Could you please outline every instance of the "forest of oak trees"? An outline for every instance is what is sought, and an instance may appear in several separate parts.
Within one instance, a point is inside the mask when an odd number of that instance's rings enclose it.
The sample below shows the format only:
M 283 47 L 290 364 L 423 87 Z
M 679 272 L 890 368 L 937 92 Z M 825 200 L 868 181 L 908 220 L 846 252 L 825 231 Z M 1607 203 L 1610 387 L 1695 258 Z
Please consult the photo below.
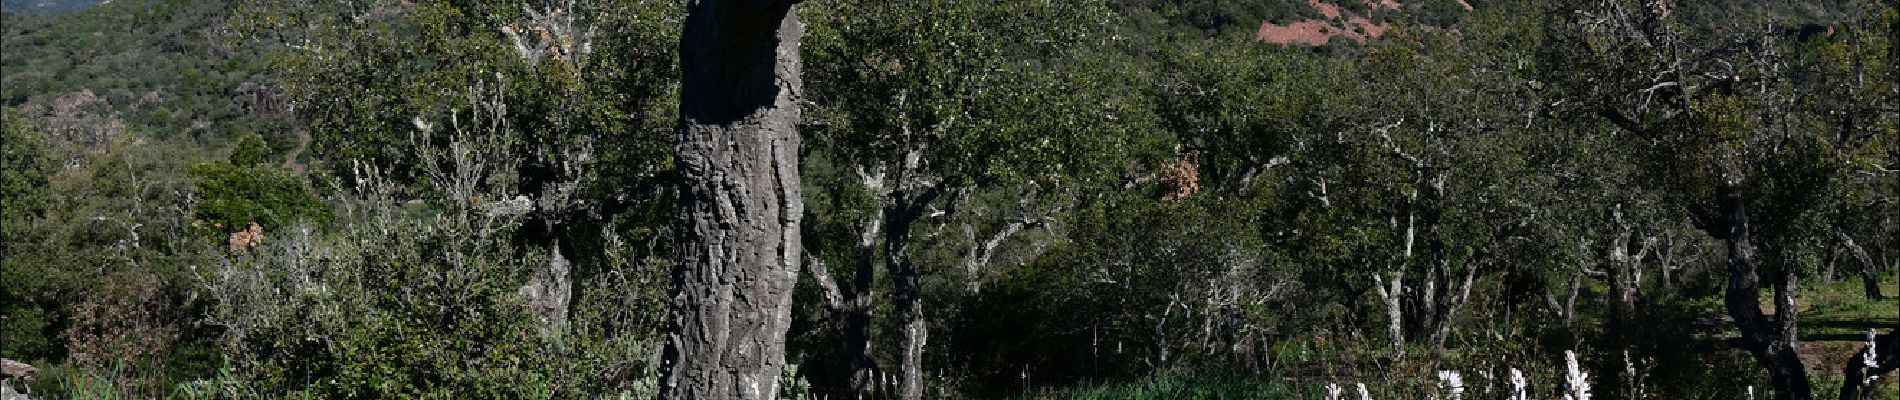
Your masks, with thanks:
M 324 2 L 120 0 L 5 4 L 0 201 L 0 394 L 33 398 L 1296 399 L 1881 399 L 1900 391 L 1900 208 L 1900 2 L 1889 0 L 1744 1 L 1600 0 L 1237 1 L 337 0 Z

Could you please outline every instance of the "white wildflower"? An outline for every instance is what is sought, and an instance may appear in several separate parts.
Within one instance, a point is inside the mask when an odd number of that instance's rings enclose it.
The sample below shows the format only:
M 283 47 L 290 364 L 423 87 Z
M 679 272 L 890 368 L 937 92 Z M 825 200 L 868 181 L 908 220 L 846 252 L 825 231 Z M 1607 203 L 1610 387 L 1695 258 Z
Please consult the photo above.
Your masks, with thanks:
M 1870 373 L 1879 368 L 1878 357 L 1878 350 L 1876 346 L 1876 335 L 1875 331 L 1870 329 L 1867 334 L 1866 351 L 1865 355 L 1862 360 L 1864 370 L 1868 371 L 1863 379 L 1862 387 L 1872 387 L 1872 384 L 1881 376 Z
M 1576 355 L 1573 351 L 1565 350 L 1567 368 L 1566 377 L 1567 392 L 1564 397 L 1567 400 L 1589 400 L 1591 397 L 1591 388 L 1588 380 L 1589 375 L 1581 370 Z
M 1876 346 L 1876 335 L 1875 331 L 1870 329 L 1867 334 L 1867 340 L 1866 344 L 1867 350 L 1866 355 L 1863 359 L 1864 366 L 1870 369 L 1877 368 L 1878 364 L 1876 361 L 1878 354 Z
M 1636 398 L 1643 398 L 1642 377 L 1638 374 L 1638 369 L 1630 355 L 1629 350 L 1624 350 L 1622 353 L 1625 363 L 1626 374 L 1624 375 L 1627 386 L 1632 394 L 1633 392 Z
M 1442 370 L 1437 373 L 1440 380 L 1439 387 L 1448 391 L 1451 399 L 1456 400 L 1461 399 L 1465 388 L 1460 374 L 1456 371 Z
M 1511 376 L 1510 380 L 1513 387 L 1513 392 L 1510 400 L 1529 400 L 1527 393 L 1528 382 L 1524 374 L 1516 368 L 1512 368 L 1510 372 Z

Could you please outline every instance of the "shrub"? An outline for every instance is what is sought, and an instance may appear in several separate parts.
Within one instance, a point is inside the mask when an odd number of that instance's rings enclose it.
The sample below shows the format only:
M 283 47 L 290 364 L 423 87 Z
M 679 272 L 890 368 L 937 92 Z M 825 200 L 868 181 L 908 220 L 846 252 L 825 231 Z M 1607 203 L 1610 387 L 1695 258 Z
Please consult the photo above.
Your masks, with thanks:
M 228 234 L 247 227 L 249 223 L 255 222 L 269 229 L 289 226 L 296 223 L 310 223 L 321 224 L 330 220 L 332 215 L 326 204 L 312 194 L 300 178 L 272 167 L 215 162 L 194 166 L 190 171 L 200 200 L 193 207 L 194 223 L 202 234 L 221 241 Z
M 511 177 L 494 171 L 513 171 L 509 157 L 484 153 L 507 146 L 466 146 L 472 139 L 457 133 L 454 154 L 423 153 L 424 172 L 453 188 L 412 188 L 394 183 L 371 167 L 356 171 L 358 180 L 330 201 L 336 214 L 333 226 L 295 225 L 275 230 L 270 239 L 249 256 L 235 256 L 203 276 L 215 305 L 208 320 L 224 328 L 223 344 L 229 378 L 191 386 L 193 392 L 325 398 L 589 398 L 608 394 L 651 397 L 658 319 L 667 264 L 656 259 L 610 256 L 595 265 L 581 265 L 567 322 L 547 322 L 534 316 L 527 297 L 517 290 L 550 259 L 542 249 L 517 247 L 514 238 L 533 206 L 507 190 Z M 602 251 L 614 255 L 636 254 L 610 230 L 605 230 Z

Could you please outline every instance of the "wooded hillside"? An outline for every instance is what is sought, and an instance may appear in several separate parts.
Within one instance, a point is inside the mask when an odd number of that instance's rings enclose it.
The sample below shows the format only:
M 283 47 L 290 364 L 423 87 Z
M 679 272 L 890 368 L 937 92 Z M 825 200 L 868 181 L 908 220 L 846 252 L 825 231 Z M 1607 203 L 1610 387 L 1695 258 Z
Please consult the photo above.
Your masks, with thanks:
M 7 1 L 0 58 L 0 341 L 0 391 L 39 398 L 968 399 L 1893 399 L 1900 355 L 1900 3 L 1870 0 L 1787 2 L 1635 0 L 998 0 L 994 1 L 570 0 L 117 1 L 45 11 Z

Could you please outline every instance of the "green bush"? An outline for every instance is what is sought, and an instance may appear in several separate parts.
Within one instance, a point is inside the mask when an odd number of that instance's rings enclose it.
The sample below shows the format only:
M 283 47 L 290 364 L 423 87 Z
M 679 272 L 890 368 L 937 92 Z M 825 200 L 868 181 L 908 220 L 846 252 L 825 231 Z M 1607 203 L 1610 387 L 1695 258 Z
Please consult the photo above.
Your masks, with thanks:
M 249 222 L 256 222 L 268 228 L 285 227 L 300 223 L 323 224 L 333 218 L 328 206 L 311 193 L 300 178 L 273 167 L 215 162 L 197 165 L 190 170 L 199 200 L 193 207 L 194 222 L 202 232 L 216 239 L 222 239 L 224 234 L 244 228 Z
M 0 354 L 29 360 L 51 358 L 61 353 L 58 345 L 52 341 L 51 316 L 47 305 L 37 301 L 38 278 L 28 274 L 40 270 L 22 258 L 12 256 L 22 248 L 17 244 L 34 242 L 37 230 L 33 229 L 46 210 L 47 160 L 40 135 L 9 109 L 0 116 L 0 258 L 0 282 L 10 283 L 0 286 L 0 316 L 0 338 Z
M 214 303 L 208 321 L 224 328 L 223 341 L 227 378 L 192 386 L 194 392 L 240 393 L 246 396 L 335 398 L 514 399 L 584 398 L 612 394 L 650 397 L 657 319 L 667 263 L 639 257 L 612 230 L 604 231 L 603 260 L 574 267 L 573 294 L 564 324 L 538 318 L 521 287 L 552 261 L 543 249 L 517 246 L 513 238 L 529 217 L 505 176 L 481 172 L 511 169 L 512 158 L 490 153 L 473 154 L 474 165 L 447 161 L 452 156 L 426 150 L 418 154 L 424 171 L 444 182 L 460 182 L 458 189 L 434 190 L 401 185 L 371 170 L 361 182 L 332 199 L 336 217 L 331 227 L 295 223 L 279 229 L 251 256 L 235 257 L 201 276 Z M 293 193 L 287 181 L 254 181 L 245 169 L 210 163 L 197 169 L 209 203 L 227 187 L 265 187 L 264 193 Z M 476 146 L 477 151 L 501 151 L 505 146 Z M 256 203 L 269 204 L 276 197 L 258 196 Z

